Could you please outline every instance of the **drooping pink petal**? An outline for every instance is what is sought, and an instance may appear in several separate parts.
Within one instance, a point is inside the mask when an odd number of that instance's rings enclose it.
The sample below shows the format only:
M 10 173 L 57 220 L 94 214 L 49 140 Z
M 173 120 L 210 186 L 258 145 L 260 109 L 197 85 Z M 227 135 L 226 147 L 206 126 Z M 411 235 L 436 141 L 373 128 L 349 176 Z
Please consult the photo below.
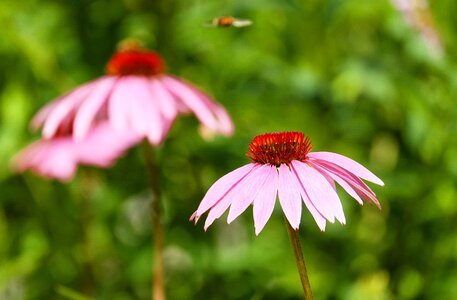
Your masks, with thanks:
M 44 140 L 39 140 L 33 143 L 16 155 L 13 161 L 13 168 L 18 172 L 23 172 L 29 169 L 40 175 L 50 178 L 56 178 L 63 181 L 67 181 L 72 178 L 76 169 L 76 161 L 74 152 L 71 146 L 71 138 L 67 139 L 57 138 L 58 139 Z
M 48 116 L 54 109 L 59 103 L 58 101 L 52 101 L 39 110 L 32 119 L 30 123 L 30 128 L 34 130 L 35 130 L 42 126 Z
M 158 144 L 162 139 L 163 131 L 163 125 L 161 119 L 160 112 L 157 108 L 157 104 L 150 94 L 149 83 L 145 78 L 138 76 L 125 76 L 119 79 L 113 91 L 109 102 L 108 109 L 109 118 L 112 125 L 116 130 L 124 131 L 130 128 L 138 135 L 147 136 L 152 144 Z
M 244 199 L 245 191 L 251 187 L 249 187 L 251 180 L 257 175 L 255 175 L 262 166 L 260 166 L 253 164 L 248 165 L 253 165 L 250 170 L 229 189 L 216 204 L 212 206 L 205 222 L 204 228 L 206 231 L 208 227 L 227 210 L 229 206 L 235 203 L 240 201 L 240 199 Z M 234 219 L 230 220 L 230 212 L 229 214 L 228 222 L 230 222 Z M 195 215 L 194 218 L 198 220 L 199 215 Z
M 102 167 L 108 167 L 112 165 L 116 159 L 123 155 L 125 151 L 142 140 L 142 136 L 136 134 L 130 131 L 123 131 L 123 132 L 113 129 L 108 122 L 103 122 L 91 131 L 84 140 L 75 142 L 74 148 L 78 159 L 78 162 L 82 164 L 92 165 Z
M 214 131 L 218 131 L 218 124 L 211 110 L 199 96 L 190 88 L 185 84 L 181 82 L 170 76 L 163 76 L 160 80 L 167 88 L 174 95 L 193 112 L 199 121 L 206 126 Z
M 170 129 L 172 124 L 177 116 L 177 112 L 174 106 L 174 99 L 162 89 L 158 88 L 155 88 L 155 83 L 159 81 L 155 79 L 143 79 L 142 87 L 144 96 L 137 99 L 141 100 L 137 102 L 137 115 L 142 118 L 146 132 L 146 136 L 151 144 L 157 145 L 161 143 Z
M 266 165 L 262 165 L 249 173 L 243 180 L 242 184 L 238 185 L 234 191 L 236 200 L 232 202 L 228 216 L 227 221 L 229 224 L 248 208 L 253 202 L 257 195 L 260 191 L 262 186 L 265 181 L 269 176 L 270 166 Z
M 360 179 L 358 177 L 347 170 L 335 164 L 325 161 L 317 160 L 312 163 L 318 165 L 337 176 L 348 183 L 356 192 L 361 198 L 369 202 L 371 202 L 378 206 L 378 208 L 381 208 L 380 204 L 376 197 L 375 193 Z
M 302 194 L 302 198 L 309 212 L 310 212 L 319 228 L 321 231 L 325 231 L 326 225 L 326 218 L 322 216 L 318 210 L 317 210 L 313 204 L 306 195 L 304 198 Z
M 214 101 L 206 94 L 194 86 L 189 83 L 186 83 L 184 80 L 174 77 L 173 78 L 185 84 L 197 94 L 200 98 L 210 109 L 213 113 L 217 120 L 219 125 L 219 131 L 225 134 L 225 135 L 229 135 L 233 134 L 234 126 L 232 121 L 224 107 L 220 105 Z
M 315 169 L 318 170 L 321 174 L 324 178 L 325 178 L 335 191 L 336 191 L 336 187 L 335 182 L 331 176 L 326 172 L 321 172 L 321 170 Z M 314 167 L 315 166 L 308 162 L 307 162 L 309 165 Z
M 219 127 L 219 132 L 220 132 L 228 136 L 232 135 L 234 131 L 234 126 L 232 121 L 224 107 L 221 106 L 214 103 L 208 103 L 208 106 L 210 106 L 216 117 L 218 121 Z
M 132 94 L 132 114 L 130 120 L 136 130 L 139 134 L 146 134 L 149 140 L 153 144 L 159 144 L 163 137 L 164 127 L 162 115 L 158 103 L 158 97 L 151 92 L 150 85 L 150 80 L 143 78 L 138 78 L 132 77 L 130 84 L 130 89 L 134 89 L 135 93 Z
M 333 223 L 335 216 L 343 225 L 345 222 L 345 218 L 341 203 L 335 191 L 325 178 L 316 170 L 306 164 L 299 161 L 292 161 L 292 165 L 297 173 L 298 177 L 303 185 L 304 191 L 308 197 L 320 213 L 328 220 Z
M 46 138 L 50 138 L 54 136 L 58 129 L 60 125 L 77 107 L 85 98 L 98 84 L 100 79 L 82 85 L 61 98 L 57 100 L 55 105 L 50 104 L 54 107 L 48 114 L 46 119 L 43 125 L 43 136 Z M 41 113 L 39 111 L 38 115 Z
M 119 79 L 112 92 L 108 104 L 108 118 L 111 125 L 114 129 L 119 130 L 127 130 L 129 123 L 129 114 L 131 113 L 130 106 L 129 102 L 133 100 L 129 96 L 129 88 L 127 79 L 131 76 L 126 76 Z
M 236 198 L 237 193 L 235 189 L 231 189 L 227 193 L 221 200 L 217 202 L 217 204 L 213 206 L 210 210 L 206 220 L 205 221 L 204 227 L 205 231 L 207 230 L 210 225 L 224 213 L 233 202 Z M 236 186 L 238 187 L 243 185 L 243 181 L 239 181 L 241 182 Z
M 336 153 L 328 152 L 310 152 L 308 155 L 309 158 L 314 158 L 314 159 L 327 161 L 337 165 L 347 170 L 357 176 L 361 178 L 379 185 L 384 186 L 384 182 L 366 168 L 357 162 L 345 156 Z
M 278 188 L 278 172 L 276 167 L 269 165 L 267 172 L 267 177 L 264 181 L 262 185 L 258 187 L 259 191 L 254 199 L 254 206 L 253 210 L 255 230 L 256 235 L 258 235 L 264 227 L 271 216 L 275 205 Z
M 141 138 L 129 132 L 119 132 L 112 129 L 106 121 L 90 130 L 85 138 L 81 140 L 75 141 L 71 135 L 54 137 L 55 138 L 40 140 L 35 142 L 19 153 L 13 160 L 13 168 L 20 173 L 29 169 L 45 177 L 54 178 L 64 181 L 70 180 L 74 175 L 77 165 L 82 164 L 103 167 L 111 166 L 115 160 L 134 144 L 138 142 Z
M 156 104 L 150 93 L 147 80 L 144 78 L 139 78 L 132 81 L 130 85 L 132 92 L 129 99 L 131 112 L 129 116 L 129 123 L 135 132 L 141 135 L 149 134 L 156 143 L 161 138 L 162 128 L 160 112 L 157 108 Z
M 229 206 L 242 199 L 244 192 L 248 187 L 250 180 L 256 175 L 254 174 L 260 167 L 255 166 L 255 167 L 238 181 L 221 199 L 221 200 L 216 203 L 210 210 L 207 218 L 205 221 L 204 228 L 206 231 L 208 227 L 227 210 Z M 229 213 L 229 219 L 230 215 Z M 229 222 L 230 223 L 230 218 Z
M 326 219 L 316 208 L 309 198 L 306 193 L 303 192 L 303 184 L 298 176 L 298 174 L 293 166 L 291 166 L 291 170 L 292 170 L 298 184 L 296 185 L 300 187 L 300 194 L 306 207 L 313 217 L 321 231 L 325 231 L 326 223 Z
M 258 167 L 258 164 L 251 163 L 238 168 L 222 177 L 213 184 L 210 188 L 205 195 L 196 212 L 196 216 L 199 217 L 209 209 L 213 207 L 232 189 L 248 174 L 254 169 Z
M 23 172 L 32 167 L 32 165 L 41 163 L 39 157 L 41 157 L 40 153 L 43 152 L 46 144 L 44 143 L 40 143 L 40 141 L 36 141 L 24 149 L 14 156 L 12 160 L 12 167 L 15 172 Z
M 335 181 L 351 196 L 360 204 L 363 205 L 363 201 L 362 200 L 354 189 L 345 181 L 338 176 L 328 171 L 324 168 L 310 160 L 308 163 L 310 164 L 323 175 L 325 175 L 329 176 Z
M 114 84 L 116 83 L 117 77 L 111 76 L 106 76 L 99 79 L 98 83 L 87 97 L 82 103 L 76 113 L 74 123 L 73 134 L 76 140 L 81 140 L 87 133 L 92 125 L 94 119 L 100 112 L 101 107 L 106 103 L 112 90 Z
M 163 126 L 161 139 L 160 140 L 158 144 L 162 143 L 163 141 L 167 136 L 167 135 L 171 128 L 176 118 L 168 119 L 164 117 L 162 119 L 162 126 Z
M 163 115 L 167 119 L 174 119 L 178 112 L 176 104 L 176 100 L 174 98 L 170 93 L 163 85 L 160 80 L 152 79 L 150 82 L 150 87 L 152 96 L 157 102 L 159 108 Z
M 302 207 L 301 198 L 299 190 L 299 184 L 295 176 L 286 164 L 281 164 L 279 171 L 278 191 L 279 201 L 281 205 L 283 211 L 292 228 L 298 229 L 300 222 Z
M 66 141 L 62 141 L 62 143 L 54 143 L 50 142 L 47 147 L 46 152 L 43 152 L 44 157 L 42 158 L 42 162 L 38 165 L 31 167 L 31 169 L 36 171 L 37 173 L 49 178 L 55 178 L 62 181 L 70 181 L 76 171 L 77 163 L 74 153 L 71 148 L 70 142 Z

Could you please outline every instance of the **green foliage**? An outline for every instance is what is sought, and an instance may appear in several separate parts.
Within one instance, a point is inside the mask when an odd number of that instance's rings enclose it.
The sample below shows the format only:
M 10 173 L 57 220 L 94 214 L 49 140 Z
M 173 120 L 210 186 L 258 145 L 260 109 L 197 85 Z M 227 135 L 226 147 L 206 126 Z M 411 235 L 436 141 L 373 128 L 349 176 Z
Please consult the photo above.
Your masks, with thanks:
M 340 190 L 348 225 L 329 224 L 327 232 L 321 233 L 307 211 L 302 218 L 301 231 L 305 257 L 316 299 L 457 299 L 457 237 L 454 224 L 457 220 L 457 125 L 456 20 L 452 13 L 457 9 L 455 0 L 430 1 L 436 27 L 442 38 L 444 49 L 442 56 L 427 47 L 427 43 L 387 1 L 328 0 L 175 1 L 117 0 L 113 1 L 1 0 L 0 5 L 0 188 L 0 299 L 148 299 L 150 294 L 151 246 L 148 181 L 140 149 L 133 149 L 111 169 L 80 168 L 75 179 L 69 184 L 48 181 L 32 174 L 14 175 L 8 166 L 15 153 L 39 135 L 28 132 L 28 123 L 34 113 L 47 102 L 73 87 L 103 74 L 104 65 L 120 40 L 129 37 L 139 38 L 164 56 L 168 71 L 195 83 L 211 94 L 228 109 L 236 126 L 235 136 L 206 141 L 200 137 L 194 117 L 181 117 L 174 126 L 164 146 L 158 149 L 167 228 L 166 247 L 167 291 L 170 299 L 301 299 L 300 285 L 282 216 L 278 208 L 259 237 L 255 237 L 250 209 L 229 226 L 222 217 L 205 233 L 200 222 L 196 227 L 188 219 L 211 184 L 225 173 L 249 161 L 244 154 L 251 139 L 258 134 L 274 131 L 297 130 L 309 135 L 316 151 L 325 150 L 341 153 L 362 163 L 384 179 L 386 186 L 375 190 L 383 207 L 382 212 L 368 205 L 361 207 Z M 253 26 L 242 28 L 207 28 L 202 25 L 213 17 L 227 14 L 254 20 Z

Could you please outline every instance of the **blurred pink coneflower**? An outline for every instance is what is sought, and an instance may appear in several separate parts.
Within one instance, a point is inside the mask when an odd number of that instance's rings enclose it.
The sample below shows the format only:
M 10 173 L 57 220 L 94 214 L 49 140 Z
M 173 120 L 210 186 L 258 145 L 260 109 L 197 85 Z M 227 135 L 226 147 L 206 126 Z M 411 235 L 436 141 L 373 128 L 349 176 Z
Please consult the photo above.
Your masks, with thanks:
M 36 128 L 42 127 L 43 137 L 52 138 L 59 132 L 60 128 L 72 121 L 73 135 L 76 141 L 84 138 L 91 128 L 104 121 L 108 121 L 115 130 L 130 131 L 135 134 L 147 138 L 151 144 L 158 145 L 163 141 L 178 114 L 192 112 L 204 127 L 215 133 L 221 133 L 225 135 L 231 135 L 233 131 L 233 124 L 224 107 L 214 101 L 207 95 L 191 84 L 173 76 L 164 73 L 165 67 L 161 57 L 157 53 L 145 50 L 139 47 L 137 43 L 129 43 L 125 48 L 113 55 L 106 67 L 107 75 L 78 87 L 67 94 L 45 106 L 32 121 L 32 126 Z
M 34 129 L 42 128 L 43 139 L 36 142 L 16 156 L 13 165 L 16 170 L 21 172 L 30 169 L 43 176 L 67 181 L 72 178 L 78 164 L 94 165 L 100 167 L 108 167 L 129 148 L 145 138 L 153 145 L 160 145 L 167 135 L 174 121 L 179 114 L 193 113 L 201 123 L 205 132 L 212 135 L 217 133 L 228 135 L 233 133 L 233 124 L 225 108 L 193 85 L 178 78 L 164 73 L 164 63 L 157 53 L 142 49 L 136 41 L 124 43 L 119 51 L 112 56 L 106 67 L 107 75 L 78 87 L 42 108 L 33 119 L 31 123 Z
M 339 184 L 343 189 L 361 204 L 365 201 L 373 203 L 380 208 L 379 203 L 374 192 L 363 182 L 361 178 L 379 185 L 384 185 L 380 179 L 364 167 L 350 158 L 332 152 L 311 152 L 312 146 L 308 137 L 298 132 L 285 132 L 281 133 L 273 133 L 256 136 L 250 144 L 247 156 L 254 161 L 227 174 L 214 183 L 204 197 L 197 210 L 190 218 L 196 222 L 205 212 L 209 211 L 205 224 L 205 230 L 230 207 L 228 218 L 229 224 L 249 207 L 252 203 L 255 228 L 255 234 L 259 234 L 269 219 L 273 211 L 277 195 L 284 214 L 293 229 L 297 230 L 300 224 L 302 205 L 302 199 L 321 230 L 325 230 L 326 220 L 332 223 L 336 220 L 343 224 L 346 222 L 341 202 L 336 192 L 335 181 Z

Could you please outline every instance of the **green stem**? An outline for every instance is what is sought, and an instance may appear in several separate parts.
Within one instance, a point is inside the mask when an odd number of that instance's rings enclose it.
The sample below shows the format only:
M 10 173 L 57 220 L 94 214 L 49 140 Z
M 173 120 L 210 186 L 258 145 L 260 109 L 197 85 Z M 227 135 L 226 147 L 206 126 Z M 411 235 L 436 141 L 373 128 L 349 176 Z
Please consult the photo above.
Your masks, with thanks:
M 162 214 L 160 204 L 161 194 L 159 182 L 159 177 L 157 165 L 155 160 L 153 148 L 145 141 L 143 144 L 146 165 L 150 176 L 150 184 L 152 192 L 152 197 L 151 210 L 150 212 L 152 220 L 152 228 L 151 228 L 154 240 L 154 245 L 152 270 L 151 293 L 151 300 L 166 300 L 165 292 L 164 259 L 163 260 L 164 244 L 164 229 L 162 219 Z
M 308 277 L 306 268 L 302 251 L 299 238 L 299 231 L 292 228 L 285 216 L 284 218 L 287 228 L 294 253 L 299 274 L 302 286 L 304 293 L 304 300 L 313 300 L 313 297 L 310 284 Z

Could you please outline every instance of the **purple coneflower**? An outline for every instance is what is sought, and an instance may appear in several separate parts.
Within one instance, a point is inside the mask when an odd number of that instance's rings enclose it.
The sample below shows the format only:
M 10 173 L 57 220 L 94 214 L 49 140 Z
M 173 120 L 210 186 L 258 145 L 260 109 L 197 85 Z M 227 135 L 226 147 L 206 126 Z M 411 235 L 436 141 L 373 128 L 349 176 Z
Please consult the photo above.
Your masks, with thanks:
M 233 124 L 225 109 L 207 95 L 189 83 L 178 78 L 164 73 L 165 65 L 161 58 L 157 53 L 145 50 L 139 47 L 137 43 L 130 43 L 111 58 L 106 67 L 107 75 L 78 87 L 60 98 L 44 107 L 32 121 L 32 126 L 36 128 L 42 127 L 44 138 L 52 138 L 57 134 L 62 126 L 72 123 L 73 135 L 76 140 L 82 140 L 92 127 L 96 127 L 99 122 L 108 121 L 115 130 L 129 131 L 133 134 L 147 138 L 151 144 L 158 145 L 164 140 L 173 122 L 178 114 L 192 112 L 203 125 L 212 132 L 231 135 L 233 131 Z
M 205 195 L 196 212 L 192 215 L 191 220 L 197 221 L 205 212 L 209 211 L 205 224 L 205 230 L 230 207 L 228 218 L 229 224 L 249 207 L 253 203 L 253 210 L 255 229 L 257 235 L 261 232 L 273 212 L 277 195 L 283 211 L 291 227 L 296 230 L 300 224 L 302 205 L 302 199 L 321 230 L 325 230 L 326 220 L 332 223 L 336 220 L 343 224 L 346 222 L 341 202 L 336 192 L 335 181 L 339 184 L 344 190 L 361 204 L 365 201 L 372 203 L 381 208 L 374 192 L 363 182 L 361 178 L 379 185 L 383 185 L 382 181 L 363 166 L 349 158 L 335 153 L 327 152 L 311 152 L 312 146 L 308 137 L 298 132 L 286 132 L 257 135 L 250 144 L 247 156 L 254 161 L 227 174 L 214 183 Z

